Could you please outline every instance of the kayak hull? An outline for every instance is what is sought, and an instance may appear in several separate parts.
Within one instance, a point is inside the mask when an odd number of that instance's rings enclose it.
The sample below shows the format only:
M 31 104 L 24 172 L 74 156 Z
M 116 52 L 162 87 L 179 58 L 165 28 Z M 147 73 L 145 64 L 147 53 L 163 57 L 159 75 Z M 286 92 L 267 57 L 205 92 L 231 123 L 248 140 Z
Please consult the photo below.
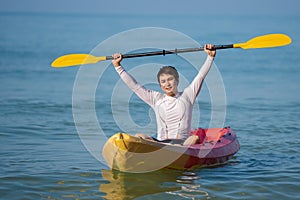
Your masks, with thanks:
M 170 168 L 180 170 L 185 170 L 220 164 L 224 163 L 227 161 L 239 150 L 240 146 L 235 133 L 230 127 L 223 128 L 213 128 L 205 129 L 199 128 L 191 131 L 191 135 L 199 135 L 200 141 L 196 144 L 188 146 L 184 146 L 180 144 L 173 144 L 139 138 L 125 133 L 118 133 L 109 138 L 103 148 L 102 154 L 107 163 L 110 168 L 124 172 L 139 173 L 154 171 L 164 168 Z

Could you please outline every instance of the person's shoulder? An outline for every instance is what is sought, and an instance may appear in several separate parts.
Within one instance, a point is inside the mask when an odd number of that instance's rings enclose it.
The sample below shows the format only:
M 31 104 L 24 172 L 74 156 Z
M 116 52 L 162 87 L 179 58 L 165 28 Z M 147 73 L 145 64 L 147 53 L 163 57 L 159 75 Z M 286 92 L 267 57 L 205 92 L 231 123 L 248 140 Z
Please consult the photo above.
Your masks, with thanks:
M 155 102 L 156 103 L 158 103 L 164 100 L 165 95 L 157 91 L 152 90 L 152 95 Z
M 153 90 L 151 90 L 154 96 L 158 99 L 162 99 L 164 96 L 165 95 L 157 91 Z
M 183 92 L 182 91 L 179 97 L 181 100 L 187 101 L 191 101 L 191 97 L 193 93 L 192 92 L 191 87 L 188 87 L 184 89 Z

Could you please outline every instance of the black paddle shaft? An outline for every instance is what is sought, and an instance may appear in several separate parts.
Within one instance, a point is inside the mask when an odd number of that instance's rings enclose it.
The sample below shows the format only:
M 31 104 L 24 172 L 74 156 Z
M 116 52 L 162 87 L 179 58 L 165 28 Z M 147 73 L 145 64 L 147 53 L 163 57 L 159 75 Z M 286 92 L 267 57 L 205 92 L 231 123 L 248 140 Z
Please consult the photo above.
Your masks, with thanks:
M 190 52 L 203 51 L 204 51 L 204 47 L 201 47 L 197 48 L 186 48 L 182 49 L 168 50 L 164 50 L 149 52 L 140 53 L 126 54 L 122 55 L 124 59 L 125 58 L 131 58 L 138 57 L 151 56 L 162 55 L 164 56 L 168 54 L 174 54 Z M 213 49 L 222 49 L 233 48 L 233 44 L 228 44 L 230 45 L 215 45 Z M 106 60 L 111 60 L 113 59 L 112 56 L 106 56 Z

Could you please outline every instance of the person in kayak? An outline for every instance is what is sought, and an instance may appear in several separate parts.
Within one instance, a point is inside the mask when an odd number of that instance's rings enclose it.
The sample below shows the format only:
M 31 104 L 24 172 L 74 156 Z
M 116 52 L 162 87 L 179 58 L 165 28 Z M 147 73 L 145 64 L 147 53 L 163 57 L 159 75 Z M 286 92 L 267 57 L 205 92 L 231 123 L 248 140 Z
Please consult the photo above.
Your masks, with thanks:
M 190 136 L 193 105 L 200 91 L 204 80 L 211 67 L 217 51 L 213 49 L 214 45 L 210 44 L 204 45 L 205 51 L 208 54 L 206 60 L 196 76 L 189 86 L 185 88 L 182 92 L 178 92 L 179 75 L 175 67 L 169 66 L 165 66 L 160 69 L 157 75 L 157 79 L 160 86 L 164 93 L 164 94 L 157 91 L 147 89 L 136 81 L 130 74 L 125 71 L 121 64 L 122 58 L 122 54 L 118 53 L 112 55 L 113 58 L 112 63 L 123 81 L 133 92 L 153 109 L 156 115 L 157 127 L 157 140 L 161 141 L 166 140 L 182 140 L 184 145 L 190 145 L 196 143 L 199 138 L 196 136 Z M 144 134 L 140 133 L 135 135 L 147 139 L 153 139 L 153 138 Z

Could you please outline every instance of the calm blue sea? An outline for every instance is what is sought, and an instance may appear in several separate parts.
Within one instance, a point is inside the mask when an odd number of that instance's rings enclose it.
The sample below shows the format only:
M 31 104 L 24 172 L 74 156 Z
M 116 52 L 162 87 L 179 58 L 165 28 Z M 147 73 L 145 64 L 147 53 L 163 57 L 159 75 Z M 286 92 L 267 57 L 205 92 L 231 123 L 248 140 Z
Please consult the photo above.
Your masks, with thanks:
M 0 159 L 0 199 L 182 199 L 299 199 L 300 193 L 300 91 L 300 31 L 299 27 L 300 15 L 294 16 L 224 16 L 220 15 L 208 16 L 198 15 L 160 16 L 69 14 L 8 13 L 0 13 Z M 59 69 L 50 68 L 51 61 L 62 55 L 73 53 L 89 53 L 100 43 L 115 34 L 135 28 L 158 27 L 171 29 L 184 33 L 200 43 L 226 44 L 243 42 L 255 36 L 270 33 L 286 33 L 293 39 L 293 43 L 285 47 L 270 49 L 248 50 L 227 50 L 219 51 L 215 62 L 220 72 L 226 93 L 226 115 L 224 125 L 230 126 L 236 131 L 241 147 L 236 156 L 225 165 L 186 172 L 165 170 L 142 174 L 129 174 L 110 171 L 106 166 L 91 155 L 82 142 L 75 125 L 72 108 L 74 85 L 79 71 L 78 67 Z M 123 129 L 124 124 L 133 132 L 138 128 L 151 123 L 153 112 L 135 97 L 130 98 L 130 114 L 134 123 L 126 123 L 126 117 L 118 125 L 114 116 L 123 116 L 122 99 L 112 100 L 112 89 L 119 79 L 111 66 L 105 70 L 105 74 L 98 84 L 98 91 L 95 96 L 95 105 L 98 122 L 107 137 Z M 185 63 L 176 56 L 142 58 L 124 61 L 129 70 L 137 63 L 168 63 L 175 66 L 190 81 L 196 73 L 194 68 L 184 67 Z M 210 115 L 211 106 L 209 94 L 205 86 L 198 99 L 201 113 L 200 122 L 194 126 L 209 127 Z M 114 53 L 120 49 L 103 49 L 103 53 Z M 123 48 L 123 41 L 117 41 L 114 45 Z M 166 36 L 158 37 L 156 41 L 166 40 Z M 112 104 L 120 105 L 112 110 Z M 170 42 L 181 43 L 170 38 Z M 158 87 L 151 83 L 149 87 Z M 92 80 L 87 76 L 86 81 Z

